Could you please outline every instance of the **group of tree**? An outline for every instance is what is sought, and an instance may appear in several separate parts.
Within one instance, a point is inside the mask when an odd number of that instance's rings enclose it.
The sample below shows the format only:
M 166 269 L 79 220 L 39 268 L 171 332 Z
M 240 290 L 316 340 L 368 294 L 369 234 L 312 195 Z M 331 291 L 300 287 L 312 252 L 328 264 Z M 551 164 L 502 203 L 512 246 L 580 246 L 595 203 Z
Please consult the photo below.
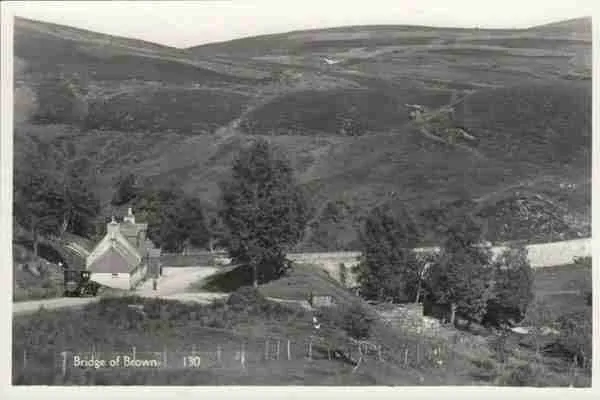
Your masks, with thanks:
M 233 163 L 229 178 L 221 183 L 221 197 L 217 212 L 209 212 L 200 199 L 190 196 L 174 186 L 159 189 L 145 188 L 133 174 L 124 174 L 116 180 L 112 205 L 132 204 L 139 218 L 148 223 L 148 237 L 165 251 L 180 252 L 189 245 L 212 250 L 216 246 L 226 247 L 233 261 L 250 269 L 253 285 L 281 276 L 289 266 L 285 259 L 286 252 L 301 239 L 307 220 L 307 205 L 303 194 L 295 180 L 292 168 L 288 160 L 265 140 L 257 140 L 241 150 Z
M 424 257 L 414 251 L 420 240 L 419 228 L 407 210 L 394 211 L 387 205 L 375 207 L 367 217 L 360 232 L 363 258 L 355 270 L 362 297 L 381 301 L 410 302 L 423 302 L 438 310 L 455 325 L 458 316 L 469 323 L 476 322 L 499 326 L 520 321 L 524 318 L 527 307 L 532 300 L 532 289 L 533 277 L 526 250 L 520 247 L 510 248 L 498 257 L 494 258 L 490 248 L 485 244 L 481 224 L 463 208 L 460 212 L 448 213 L 444 231 L 445 240 L 440 247 L 439 252 Z
M 139 220 L 148 224 L 147 236 L 165 252 L 181 252 L 189 246 L 201 248 L 206 246 L 210 235 L 204 206 L 199 198 L 188 195 L 182 190 L 173 186 L 158 188 L 144 187 L 137 182 L 136 177 L 132 174 L 127 174 L 117 180 L 112 204 L 118 206 L 126 204 L 132 205 Z
M 59 237 L 68 232 L 86 237 L 94 232 L 94 221 L 100 211 L 100 204 L 92 188 L 93 182 L 88 170 L 82 167 L 82 162 L 74 156 L 74 149 L 69 146 L 62 147 L 54 143 L 46 143 L 33 140 L 27 144 L 27 148 L 19 148 L 15 155 L 14 186 L 13 208 L 15 221 L 29 231 L 33 242 L 33 252 L 38 256 L 38 245 L 41 237 Z
M 364 298 L 401 302 L 413 300 L 417 294 L 422 267 L 413 251 L 419 241 L 419 234 L 416 223 L 409 213 L 401 211 L 401 216 L 395 214 L 388 204 L 374 208 L 367 217 L 359 234 L 362 250 L 363 260 L 356 268 L 356 278 L 360 285 L 360 293 Z M 397 267 L 402 264 L 402 268 Z

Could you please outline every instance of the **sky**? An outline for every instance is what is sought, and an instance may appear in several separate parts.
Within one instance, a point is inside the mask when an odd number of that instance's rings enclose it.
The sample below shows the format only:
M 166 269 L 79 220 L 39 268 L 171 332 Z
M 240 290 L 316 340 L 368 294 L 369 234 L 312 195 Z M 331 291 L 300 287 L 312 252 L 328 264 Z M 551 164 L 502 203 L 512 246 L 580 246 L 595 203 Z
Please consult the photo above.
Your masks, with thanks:
M 597 0 L 378 0 L 301 0 L 297 1 L 275 0 L 225 0 L 207 1 L 188 1 L 2 1 L 9 11 L 18 16 L 77 27 L 114 35 L 140 39 L 175 47 L 186 47 L 244 37 L 297 30 L 350 25 L 389 24 L 422 25 L 456 27 L 505 28 L 522 28 L 555 21 L 592 15 L 592 7 Z

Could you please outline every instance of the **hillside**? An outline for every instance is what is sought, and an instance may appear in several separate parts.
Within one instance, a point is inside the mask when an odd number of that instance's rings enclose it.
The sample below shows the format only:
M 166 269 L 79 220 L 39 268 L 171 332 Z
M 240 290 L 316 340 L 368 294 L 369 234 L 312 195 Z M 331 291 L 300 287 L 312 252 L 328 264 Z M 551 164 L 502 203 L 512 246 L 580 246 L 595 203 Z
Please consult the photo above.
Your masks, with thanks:
M 431 358 L 433 342 L 411 338 L 407 343 L 420 344 L 422 353 L 420 361 L 410 358 L 410 365 L 400 366 L 394 356 L 399 340 L 385 342 L 386 362 L 378 362 L 372 355 L 354 370 L 355 362 L 338 355 L 351 349 L 351 340 L 337 327 L 331 326 L 311 342 L 313 332 L 310 313 L 263 300 L 256 303 L 239 304 L 229 300 L 227 305 L 222 300 L 209 305 L 186 304 L 173 301 L 124 297 L 104 299 L 83 309 L 54 312 L 41 311 L 33 315 L 15 318 L 13 384 L 20 385 L 42 384 L 87 385 L 102 384 L 141 385 L 217 385 L 221 384 L 254 385 L 391 385 L 440 384 L 449 374 L 438 370 Z M 88 355 L 92 350 L 98 358 L 107 358 L 118 354 L 122 357 L 130 356 L 134 350 L 139 358 L 161 360 L 161 368 L 116 368 L 86 369 L 73 367 L 69 360 L 65 375 L 57 368 L 62 350 L 70 354 Z M 285 343 L 290 340 L 289 352 L 284 350 L 276 358 L 273 349 L 266 353 L 265 348 L 267 341 Z M 200 364 L 186 367 L 182 362 L 186 356 L 200 358 Z M 453 380 L 462 383 L 480 383 L 470 376 L 456 376 Z M 307 351 L 309 342 L 313 343 L 310 360 Z M 335 357 L 331 356 L 334 350 L 339 350 Z M 465 362 L 461 356 L 455 362 Z M 245 355 L 240 359 L 240 349 Z M 57 331 L 56 326 L 66 327 Z
M 589 235 L 590 216 L 591 82 L 591 21 L 584 19 L 514 31 L 395 26 L 346 27 L 254 37 L 180 50 L 41 22 L 17 19 L 15 26 L 15 72 L 16 124 L 15 157 L 27 151 L 31 138 L 61 146 L 74 145 L 74 156 L 95 173 L 95 189 L 108 211 L 113 179 L 125 170 L 140 175 L 148 186 L 176 182 L 187 192 L 198 196 L 210 206 L 218 199 L 218 181 L 227 176 L 230 160 L 253 137 L 264 136 L 287 152 L 313 203 L 314 214 L 301 249 L 332 250 L 357 248 L 355 229 L 371 206 L 394 200 L 422 214 L 463 196 L 478 201 L 492 228 L 490 240 L 522 238 L 532 217 L 541 229 L 529 230 L 532 242 Z M 537 218 L 514 211 L 523 192 L 530 199 Z M 413 121 L 405 104 L 425 106 L 425 120 Z M 423 217 L 426 237 L 436 240 L 431 224 Z

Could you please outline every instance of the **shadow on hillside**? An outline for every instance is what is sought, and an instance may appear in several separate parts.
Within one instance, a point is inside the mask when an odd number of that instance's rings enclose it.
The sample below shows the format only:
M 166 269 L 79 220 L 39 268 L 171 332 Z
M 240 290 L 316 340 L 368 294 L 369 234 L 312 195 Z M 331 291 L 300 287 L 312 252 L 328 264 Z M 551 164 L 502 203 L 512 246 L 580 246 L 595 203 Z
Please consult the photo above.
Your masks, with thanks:
M 241 287 L 253 285 L 253 278 L 252 269 L 245 265 L 241 265 L 216 274 L 198 283 L 197 289 L 200 289 L 213 292 L 231 292 L 235 291 Z M 264 276 L 261 276 L 259 267 L 258 283 L 261 285 L 277 280 L 278 278 L 269 279 Z
M 241 266 L 236 267 L 236 268 L 210 276 L 198 284 L 197 289 L 207 290 L 213 292 L 232 292 L 243 286 L 247 286 L 252 284 L 252 271 L 248 268 Z

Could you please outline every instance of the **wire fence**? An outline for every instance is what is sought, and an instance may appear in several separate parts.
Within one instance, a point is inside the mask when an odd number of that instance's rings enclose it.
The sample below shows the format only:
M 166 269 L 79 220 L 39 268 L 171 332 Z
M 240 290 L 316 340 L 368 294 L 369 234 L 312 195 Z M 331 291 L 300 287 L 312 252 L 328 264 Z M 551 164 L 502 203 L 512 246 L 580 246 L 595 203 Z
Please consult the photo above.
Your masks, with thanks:
M 310 368 L 310 364 L 325 361 L 344 363 L 352 373 L 374 369 L 380 364 L 384 369 L 390 366 L 418 371 L 420 375 L 471 374 L 477 369 L 469 363 L 480 362 L 479 373 L 497 375 L 500 364 L 488 371 L 486 365 L 490 358 L 483 357 L 479 359 L 473 354 L 474 359 L 465 364 L 464 354 L 457 350 L 458 344 L 448 343 L 435 344 L 424 339 L 412 338 L 392 349 L 372 341 L 352 340 L 341 342 L 315 336 L 303 338 L 289 338 L 277 336 L 264 337 L 205 342 L 204 344 L 155 348 L 133 346 L 117 348 L 103 348 L 92 346 L 86 349 L 69 349 L 58 352 L 45 351 L 41 353 L 34 353 L 26 349 L 13 353 L 13 379 L 21 384 L 85 384 L 94 383 L 94 376 L 104 375 L 107 384 L 117 384 L 112 381 L 134 376 L 146 384 L 163 375 L 192 374 L 196 377 L 213 374 L 229 376 L 242 376 L 252 374 L 254 370 L 269 368 L 281 371 L 287 368 L 287 363 L 292 368 Z M 580 369 L 575 365 L 575 359 L 569 371 L 562 371 L 570 382 L 577 382 Z M 541 360 L 536 363 L 538 368 L 547 364 Z
M 355 340 L 337 342 L 315 336 L 302 339 L 289 339 L 284 337 L 270 336 L 251 340 L 229 341 L 208 345 L 191 345 L 183 348 L 167 347 L 156 349 L 133 346 L 119 349 L 90 347 L 86 349 L 71 349 L 53 353 L 48 352 L 35 354 L 25 349 L 18 353 L 13 353 L 13 370 L 24 374 L 43 368 L 52 367 L 55 375 L 64 377 L 74 370 L 104 370 L 135 369 L 139 370 L 182 369 L 204 370 L 213 369 L 242 370 L 255 366 L 273 362 L 306 362 L 324 360 L 333 360 L 345 363 L 357 371 L 366 360 L 393 364 L 408 368 L 430 366 L 443 368 L 447 354 L 442 348 L 433 348 L 417 342 L 408 343 L 397 351 L 392 350 L 374 342 Z

